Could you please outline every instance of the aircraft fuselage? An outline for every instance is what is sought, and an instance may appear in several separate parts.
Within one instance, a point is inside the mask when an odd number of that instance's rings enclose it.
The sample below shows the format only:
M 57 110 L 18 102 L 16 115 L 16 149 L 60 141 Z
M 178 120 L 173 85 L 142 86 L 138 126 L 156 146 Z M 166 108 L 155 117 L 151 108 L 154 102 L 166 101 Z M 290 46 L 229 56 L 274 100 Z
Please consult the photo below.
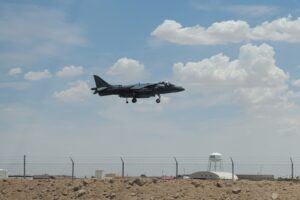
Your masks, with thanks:
M 94 90 L 94 94 L 98 94 L 99 96 L 118 95 L 119 97 L 126 98 L 132 98 L 132 102 L 135 103 L 137 98 L 146 98 L 153 97 L 157 95 L 159 97 L 156 101 L 158 104 L 160 101 L 160 95 L 162 94 L 178 92 L 182 91 L 185 89 L 183 87 L 177 86 L 173 84 L 168 82 L 148 83 L 129 85 L 111 85 L 107 83 L 99 77 L 95 75 L 94 76 L 96 87 L 91 89 Z

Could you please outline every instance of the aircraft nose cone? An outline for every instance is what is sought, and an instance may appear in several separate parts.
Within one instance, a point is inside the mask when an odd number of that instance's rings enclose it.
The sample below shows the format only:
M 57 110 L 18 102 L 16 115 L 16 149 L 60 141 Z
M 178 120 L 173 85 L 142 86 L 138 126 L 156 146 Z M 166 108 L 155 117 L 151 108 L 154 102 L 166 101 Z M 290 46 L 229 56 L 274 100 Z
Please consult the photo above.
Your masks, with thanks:
M 185 89 L 183 87 L 179 86 L 177 88 L 178 92 L 184 91 Z

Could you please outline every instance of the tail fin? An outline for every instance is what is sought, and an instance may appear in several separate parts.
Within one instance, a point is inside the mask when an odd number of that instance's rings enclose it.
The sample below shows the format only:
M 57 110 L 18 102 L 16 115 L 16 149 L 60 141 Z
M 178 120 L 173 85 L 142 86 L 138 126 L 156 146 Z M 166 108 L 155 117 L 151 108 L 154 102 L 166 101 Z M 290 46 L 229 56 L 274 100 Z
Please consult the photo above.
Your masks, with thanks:
M 106 82 L 98 76 L 96 75 L 94 75 L 94 78 L 96 85 L 97 88 L 106 87 L 112 86 Z

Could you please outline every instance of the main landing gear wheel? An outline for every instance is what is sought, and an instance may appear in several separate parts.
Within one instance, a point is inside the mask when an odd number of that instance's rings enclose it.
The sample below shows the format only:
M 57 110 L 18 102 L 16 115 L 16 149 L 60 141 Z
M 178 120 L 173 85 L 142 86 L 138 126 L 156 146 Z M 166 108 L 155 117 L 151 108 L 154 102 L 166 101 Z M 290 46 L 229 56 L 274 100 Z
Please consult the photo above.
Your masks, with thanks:
M 135 99 L 134 97 L 132 100 L 132 103 L 136 103 L 137 101 L 136 97 Z
M 128 104 L 128 99 L 126 97 L 126 104 Z

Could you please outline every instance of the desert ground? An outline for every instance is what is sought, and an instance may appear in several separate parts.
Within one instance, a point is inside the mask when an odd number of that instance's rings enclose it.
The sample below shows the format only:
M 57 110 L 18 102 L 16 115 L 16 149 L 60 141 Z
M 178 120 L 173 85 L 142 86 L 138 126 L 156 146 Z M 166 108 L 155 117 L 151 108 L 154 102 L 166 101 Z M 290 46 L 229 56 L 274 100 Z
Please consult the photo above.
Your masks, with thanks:
M 0 180 L 0 199 L 14 199 L 18 200 L 45 199 L 57 200 L 62 199 L 95 199 L 104 200 L 108 199 L 121 200 L 172 200 L 176 199 L 195 200 L 266 200 L 270 199 L 291 200 L 300 200 L 300 182 L 292 181 L 250 181 L 240 180 L 235 182 L 222 180 L 185 180 L 181 179 L 173 180 L 163 180 L 156 178 L 115 178 L 110 180 L 88 179 L 54 179 L 36 180 L 6 179 Z

